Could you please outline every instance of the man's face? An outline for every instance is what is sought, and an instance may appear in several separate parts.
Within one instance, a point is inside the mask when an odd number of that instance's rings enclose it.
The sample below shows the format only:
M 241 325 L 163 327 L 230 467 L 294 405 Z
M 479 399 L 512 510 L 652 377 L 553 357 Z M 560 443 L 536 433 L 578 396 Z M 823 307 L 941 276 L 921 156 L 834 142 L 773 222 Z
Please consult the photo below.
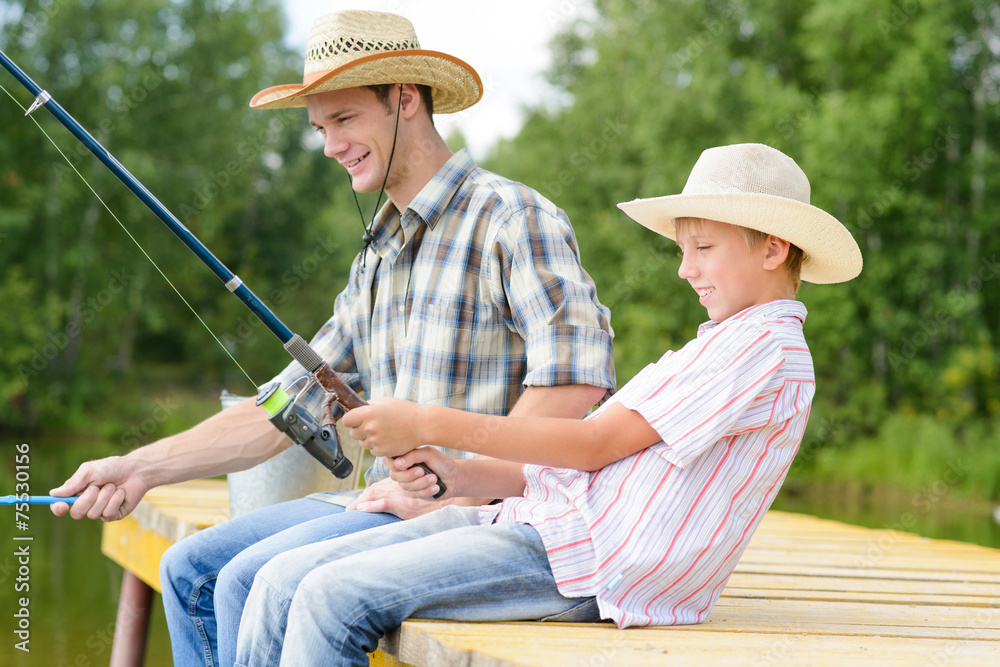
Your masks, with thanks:
M 678 272 L 679 276 L 688 281 L 698 294 L 700 303 L 706 307 L 709 316 L 713 321 L 720 322 L 754 305 L 768 301 L 773 298 L 765 289 L 768 277 L 764 267 L 767 250 L 766 243 L 753 250 L 749 250 L 743 237 L 734 226 L 724 223 L 705 219 L 698 224 L 685 225 L 682 233 L 678 233 L 677 241 L 682 253 L 682 262 Z
M 385 179 L 392 147 L 395 125 L 395 103 L 399 92 L 397 87 L 390 94 L 391 112 L 377 99 L 373 91 L 363 88 L 351 88 L 311 95 L 306 98 L 310 122 L 324 138 L 324 151 L 326 156 L 337 160 L 350 174 L 354 190 L 363 193 L 379 191 Z M 386 185 L 387 192 L 393 187 L 393 179 L 391 175 Z

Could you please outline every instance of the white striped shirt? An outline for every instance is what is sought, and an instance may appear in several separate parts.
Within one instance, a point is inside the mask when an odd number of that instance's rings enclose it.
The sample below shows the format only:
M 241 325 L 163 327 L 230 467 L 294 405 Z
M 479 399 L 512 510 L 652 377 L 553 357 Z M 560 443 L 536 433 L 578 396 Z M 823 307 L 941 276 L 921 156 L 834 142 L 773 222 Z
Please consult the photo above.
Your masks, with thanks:
M 641 414 L 664 440 L 593 473 L 527 464 L 522 468 L 526 483 L 525 496 L 481 509 L 481 522 L 504 521 L 532 524 L 540 533 L 560 592 L 567 597 L 597 597 L 602 617 L 614 620 L 619 626 L 693 624 L 705 620 L 780 486 L 801 441 L 815 388 L 812 360 L 801 330 L 807 311 L 798 301 L 776 301 L 752 307 L 720 323 L 704 323 L 693 341 L 642 370 L 611 399 Z

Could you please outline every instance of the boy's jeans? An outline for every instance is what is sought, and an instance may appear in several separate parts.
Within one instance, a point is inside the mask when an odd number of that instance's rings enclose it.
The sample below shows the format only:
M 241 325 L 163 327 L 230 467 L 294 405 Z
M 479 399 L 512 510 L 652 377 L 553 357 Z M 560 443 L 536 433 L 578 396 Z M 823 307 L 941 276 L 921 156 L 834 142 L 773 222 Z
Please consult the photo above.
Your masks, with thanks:
M 343 507 L 312 499 L 304 498 L 267 507 L 217 525 L 182 540 L 167 550 L 161 562 L 161 581 L 165 614 L 168 625 L 175 665 L 215 667 L 219 665 L 231 665 L 234 658 L 239 620 L 254 577 L 258 570 L 275 555 L 290 549 L 400 520 L 390 514 L 374 514 L 357 511 L 345 512 Z
M 367 653 L 376 650 L 379 638 L 411 617 L 469 621 L 503 621 L 537 619 L 593 622 L 599 618 L 594 598 L 570 599 L 559 595 L 539 534 L 528 524 L 500 523 L 480 526 L 477 508 L 447 507 L 420 517 L 296 549 L 277 556 L 261 569 L 255 580 L 240 625 L 236 663 L 247 667 L 279 664 L 300 667 L 311 665 L 368 665 Z

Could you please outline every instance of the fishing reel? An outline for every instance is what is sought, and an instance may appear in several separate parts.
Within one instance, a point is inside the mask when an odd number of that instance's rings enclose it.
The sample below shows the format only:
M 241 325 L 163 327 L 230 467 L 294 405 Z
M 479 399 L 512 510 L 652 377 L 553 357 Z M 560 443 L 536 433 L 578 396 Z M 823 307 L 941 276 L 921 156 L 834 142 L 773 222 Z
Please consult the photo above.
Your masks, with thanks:
M 280 431 L 284 433 L 295 443 L 302 446 L 305 450 L 338 478 L 342 479 L 348 477 L 353 471 L 353 464 L 343 453 L 335 424 L 321 424 L 319 418 L 311 413 L 298 399 L 309 386 L 298 392 L 294 398 L 282 390 L 279 382 L 272 382 L 260 387 L 257 398 L 257 405 L 266 408 L 269 414 L 269 421 Z

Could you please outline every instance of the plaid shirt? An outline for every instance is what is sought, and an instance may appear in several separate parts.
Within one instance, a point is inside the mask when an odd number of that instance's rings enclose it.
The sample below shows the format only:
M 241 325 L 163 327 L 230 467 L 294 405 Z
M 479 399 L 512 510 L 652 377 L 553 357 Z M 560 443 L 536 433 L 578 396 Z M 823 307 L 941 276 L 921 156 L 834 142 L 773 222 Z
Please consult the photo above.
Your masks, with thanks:
M 355 390 L 370 398 L 393 397 L 487 414 L 507 415 L 526 386 L 593 385 L 613 391 L 615 384 L 609 310 L 598 302 L 594 282 L 581 266 L 574 232 L 564 213 L 530 188 L 479 168 L 464 150 L 454 154 L 401 214 L 390 201 L 379 213 L 372 232 L 374 239 L 369 250 L 352 263 L 349 285 L 336 298 L 333 315 L 310 344 Z M 286 388 L 306 373 L 296 361 L 275 378 Z M 365 476 L 369 484 L 388 476 L 388 469 L 379 458 Z M 320 402 L 322 390 L 314 389 L 307 400 Z M 474 457 L 466 452 L 446 450 L 453 457 Z

